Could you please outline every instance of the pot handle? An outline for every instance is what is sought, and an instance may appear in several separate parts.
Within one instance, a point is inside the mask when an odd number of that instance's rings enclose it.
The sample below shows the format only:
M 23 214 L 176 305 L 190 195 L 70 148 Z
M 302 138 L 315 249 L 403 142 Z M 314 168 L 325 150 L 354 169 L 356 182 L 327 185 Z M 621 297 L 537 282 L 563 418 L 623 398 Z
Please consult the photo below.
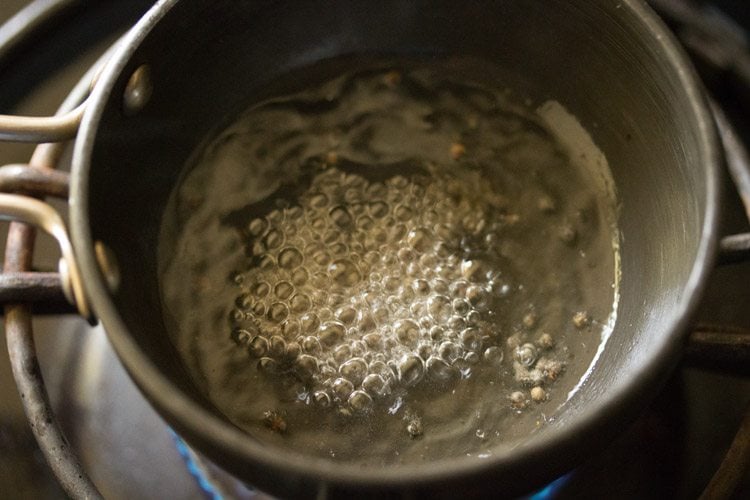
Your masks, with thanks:
M 84 102 L 74 109 L 64 114 L 47 117 L 39 117 L 4 115 L 0 115 L 0 141 L 39 143 L 61 142 L 74 138 L 81 122 L 86 103 Z
M 79 270 L 65 224 L 56 210 L 46 203 L 33 198 L 21 195 L 0 193 L 0 219 L 22 222 L 34 225 L 44 230 L 56 239 L 63 255 L 59 262 L 59 271 L 63 287 L 63 291 L 69 302 L 77 307 L 79 313 L 90 322 L 94 322 L 94 315 L 86 296 Z

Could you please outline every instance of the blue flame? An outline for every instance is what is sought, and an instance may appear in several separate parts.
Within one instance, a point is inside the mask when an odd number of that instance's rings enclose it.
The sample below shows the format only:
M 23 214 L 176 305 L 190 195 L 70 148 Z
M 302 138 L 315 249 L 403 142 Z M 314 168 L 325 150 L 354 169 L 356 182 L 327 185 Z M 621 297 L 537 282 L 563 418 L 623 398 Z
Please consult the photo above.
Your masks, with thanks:
M 541 490 L 524 498 L 524 500 L 548 500 L 553 499 L 556 497 L 560 490 L 568 481 L 572 477 L 572 473 L 568 473 L 552 482 Z
M 183 459 L 191 476 L 195 479 L 203 493 L 211 500 L 224 500 L 224 498 L 206 475 L 202 469 L 193 459 L 191 451 L 185 442 L 173 431 L 169 429 L 177 450 Z M 574 474 L 571 472 L 555 480 L 537 492 L 524 497 L 519 500 L 551 500 L 555 498 L 561 489 Z
M 175 444 L 176 448 L 184 462 L 189 473 L 197 483 L 199 487 L 206 497 L 212 500 L 224 500 L 224 498 L 193 458 L 190 450 L 185 442 L 171 429 L 169 429 Z

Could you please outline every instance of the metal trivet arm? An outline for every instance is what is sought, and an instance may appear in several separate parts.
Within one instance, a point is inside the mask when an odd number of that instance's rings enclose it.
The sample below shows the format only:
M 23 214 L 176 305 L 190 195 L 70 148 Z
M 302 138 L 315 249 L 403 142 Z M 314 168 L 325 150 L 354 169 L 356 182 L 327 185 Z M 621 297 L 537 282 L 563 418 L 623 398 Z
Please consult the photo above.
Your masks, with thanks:
M 47 393 L 36 353 L 32 325 L 32 307 L 29 303 L 5 304 L 4 313 L 5 331 L 13 374 L 22 400 L 22 404 L 34 435 L 50 467 L 66 493 L 74 498 L 101 498 L 100 494 L 87 475 L 67 441 L 56 419 Z M 25 273 L 31 270 L 33 250 L 36 232 L 34 228 L 25 224 L 15 222 L 10 225 L 6 247 L 4 273 Z M 42 145 L 37 148 L 27 169 L 53 169 L 63 148 L 60 143 L 49 145 Z M 59 275 L 52 278 L 46 288 L 58 287 L 61 282 Z M 59 298 L 61 287 L 52 293 Z M 55 187 L 51 186 L 50 195 Z M 37 194 L 44 190 L 38 189 Z
M 52 408 L 42 375 L 35 347 L 32 324 L 32 314 L 38 311 L 33 304 L 49 299 L 40 312 L 71 312 L 70 298 L 84 300 L 81 282 L 76 285 L 77 293 L 66 293 L 64 282 L 71 278 L 60 273 L 31 273 L 36 230 L 25 223 L 11 222 L 8 232 L 4 268 L 0 281 L 0 295 L 3 299 L 5 332 L 12 369 L 24 410 L 35 438 L 53 473 L 66 493 L 73 498 L 102 498 L 97 489 L 86 473 L 63 433 Z M 49 196 L 67 199 L 69 182 L 67 173 L 54 172 L 67 145 L 63 142 L 39 144 L 27 166 L 10 165 L 0 168 L 0 188 L 5 191 L 43 198 Z M 76 124 L 80 119 L 74 103 L 81 100 L 89 86 L 83 83 L 92 78 L 92 69 L 61 107 L 62 120 L 52 118 L 45 124 L 45 118 L 28 118 L 0 117 L 0 137 L 16 139 L 27 142 L 35 136 L 43 140 L 51 138 L 62 140 L 73 138 L 77 129 L 70 130 L 70 109 L 74 109 Z M 53 221 L 36 220 L 49 231 L 61 233 L 55 235 L 62 245 L 67 245 L 67 269 L 75 265 L 63 223 L 54 213 L 47 213 Z M 10 133 L 16 125 L 18 134 Z M 0 194 L 0 198 L 12 195 Z M 80 280 L 76 270 L 73 274 Z
M 3 273 L 0 276 L 0 303 L 4 304 L 4 327 L 12 371 L 26 416 L 36 440 L 51 469 L 64 491 L 72 498 L 96 499 L 102 497 L 90 479 L 64 435 L 53 411 L 42 375 L 36 351 L 32 323 L 32 313 L 68 313 L 74 311 L 63 290 L 63 279 L 59 273 L 31 273 L 36 230 L 27 224 L 14 222 L 9 225 Z M 38 145 L 28 165 L 7 165 L 0 168 L 0 192 L 44 198 L 49 196 L 67 200 L 69 185 L 68 173 L 54 171 L 64 151 L 65 143 L 59 142 Z M 84 108 L 75 104 L 83 98 L 87 89 L 81 84 L 63 105 L 59 116 L 50 118 L 0 116 L 0 140 L 21 140 L 27 142 L 67 140 L 75 136 Z M 8 52 L 9 48 L 36 34 L 34 28 L 47 18 L 78 2 L 65 0 L 59 2 L 44 0 L 30 4 L 29 9 L 33 10 L 29 26 L 20 28 L 9 35 L 7 25 L 3 27 L 4 43 L 0 44 L 0 53 Z
M 687 360 L 697 359 L 700 364 L 724 367 L 746 376 L 750 375 L 750 333 L 745 329 L 738 329 L 730 327 L 699 327 L 692 332 L 687 351 Z M 750 405 L 747 406 L 738 430 L 722 462 L 702 494 L 700 499 L 729 498 L 750 469 Z M 743 205 L 748 221 L 750 221 L 750 156 L 719 106 L 712 102 L 713 111 L 724 150 L 727 167 Z M 720 247 L 721 257 L 719 263 L 730 263 L 748 260 L 750 233 L 746 233 L 723 238 Z

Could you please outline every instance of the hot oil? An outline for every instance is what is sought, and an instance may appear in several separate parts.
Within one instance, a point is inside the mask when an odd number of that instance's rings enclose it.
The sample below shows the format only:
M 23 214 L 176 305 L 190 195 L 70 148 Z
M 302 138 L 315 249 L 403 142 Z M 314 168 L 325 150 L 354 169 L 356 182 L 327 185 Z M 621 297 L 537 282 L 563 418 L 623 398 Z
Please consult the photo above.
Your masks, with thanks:
M 160 251 L 163 304 L 170 333 L 197 385 L 228 419 L 258 439 L 312 455 L 373 465 L 426 460 L 469 454 L 488 456 L 500 447 L 513 445 L 550 421 L 588 369 L 613 320 L 616 303 L 616 229 L 612 195 L 596 176 L 609 176 L 604 164 L 596 175 L 576 162 L 530 103 L 522 103 L 503 87 L 470 77 L 461 66 L 399 62 L 354 69 L 298 92 L 272 97 L 251 107 L 196 154 L 172 199 L 164 221 Z

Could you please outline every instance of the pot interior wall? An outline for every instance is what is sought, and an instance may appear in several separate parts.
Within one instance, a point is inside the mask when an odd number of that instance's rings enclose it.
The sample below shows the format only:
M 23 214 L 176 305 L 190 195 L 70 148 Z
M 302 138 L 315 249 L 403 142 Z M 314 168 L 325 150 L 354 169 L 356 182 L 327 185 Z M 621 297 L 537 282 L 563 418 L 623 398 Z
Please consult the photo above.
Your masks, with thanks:
M 629 383 L 666 344 L 680 341 L 666 334 L 677 317 L 698 252 L 708 201 L 706 182 L 709 161 L 697 119 L 675 71 L 648 32 L 634 22 L 637 15 L 625 2 L 572 2 L 568 0 L 527 0 L 484 2 L 387 1 L 305 2 L 293 1 L 242 2 L 178 2 L 135 53 L 129 66 L 131 71 L 145 62 L 152 70 L 154 93 L 150 104 L 137 116 L 124 116 L 120 100 L 128 72 L 119 81 L 104 113 L 94 148 L 90 182 L 90 211 L 93 238 L 107 243 L 119 258 L 124 281 L 115 301 L 125 324 L 150 358 L 178 386 L 190 393 L 194 392 L 165 333 L 161 317 L 156 271 L 156 250 L 160 215 L 188 156 L 207 135 L 252 102 L 258 88 L 286 70 L 329 57 L 353 53 L 398 54 L 421 57 L 471 55 L 494 62 L 532 84 L 524 90 L 540 99 L 555 98 L 577 116 L 609 160 L 621 205 L 619 224 L 622 234 L 622 276 L 619 315 L 614 332 L 592 376 L 556 422 L 569 423 L 589 405 L 604 403 L 613 387 Z

